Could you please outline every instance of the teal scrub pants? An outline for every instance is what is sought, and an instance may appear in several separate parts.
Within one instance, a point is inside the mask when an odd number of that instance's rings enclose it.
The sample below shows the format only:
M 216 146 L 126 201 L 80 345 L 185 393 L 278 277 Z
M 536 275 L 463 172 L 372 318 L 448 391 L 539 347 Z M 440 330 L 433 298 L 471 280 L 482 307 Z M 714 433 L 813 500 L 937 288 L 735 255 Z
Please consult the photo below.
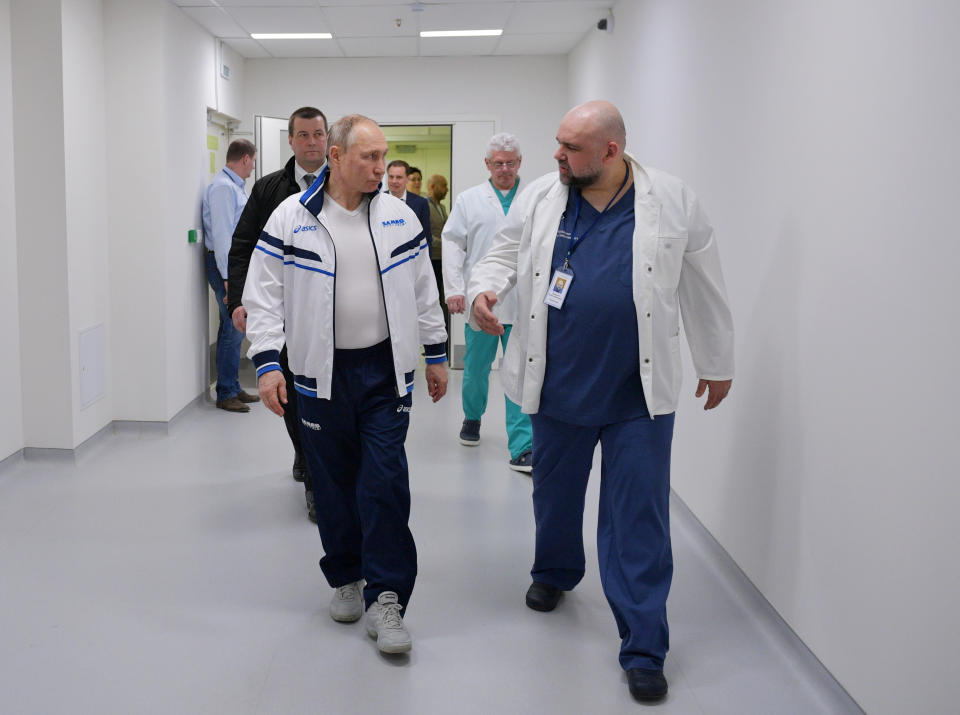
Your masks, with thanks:
M 499 340 L 506 351 L 512 325 L 504 325 L 504 334 L 499 337 L 474 330 L 466 323 L 465 328 L 465 351 L 462 390 L 462 401 L 465 419 L 479 421 L 484 413 L 487 405 L 489 376 Z M 524 452 L 532 449 L 532 429 L 529 416 L 522 413 L 518 405 L 505 396 L 506 416 L 506 428 L 509 452 L 512 460 L 518 457 Z

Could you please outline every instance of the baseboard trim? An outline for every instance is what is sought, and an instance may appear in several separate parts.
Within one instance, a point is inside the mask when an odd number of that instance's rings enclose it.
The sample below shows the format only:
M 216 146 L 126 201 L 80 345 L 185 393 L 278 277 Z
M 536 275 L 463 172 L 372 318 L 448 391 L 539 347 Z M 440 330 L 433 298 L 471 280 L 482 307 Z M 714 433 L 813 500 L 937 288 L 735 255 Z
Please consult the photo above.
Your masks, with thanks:
M 780 643 L 796 661 L 804 666 L 806 671 L 817 676 L 817 690 L 822 694 L 829 712 L 858 713 L 865 714 L 859 705 L 780 614 L 677 493 L 671 489 L 671 504 L 682 517 L 674 522 L 674 527 L 679 526 L 690 529 L 695 540 L 703 549 L 708 560 L 739 598 L 750 605 L 751 612 L 756 613 L 777 637 Z
M 74 461 L 95 447 L 107 437 L 115 433 L 144 432 L 162 435 L 168 434 L 171 426 L 181 419 L 186 412 L 194 407 L 205 403 L 205 393 L 200 393 L 175 414 L 169 421 L 149 421 L 113 420 L 73 449 L 25 447 L 0 461 L 0 472 L 26 461 L 34 462 L 41 461 Z
M 6 470 L 23 463 L 24 459 L 23 453 L 24 449 L 22 448 L 0 460 L 0 473 Z

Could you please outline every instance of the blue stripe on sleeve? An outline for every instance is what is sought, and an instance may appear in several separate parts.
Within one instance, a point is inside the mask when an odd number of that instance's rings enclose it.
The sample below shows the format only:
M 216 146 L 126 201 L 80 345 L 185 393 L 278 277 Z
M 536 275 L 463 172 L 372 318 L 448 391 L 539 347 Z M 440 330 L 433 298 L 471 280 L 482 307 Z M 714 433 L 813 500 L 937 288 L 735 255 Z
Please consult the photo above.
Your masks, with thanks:
M 329 276 L 334 277 L 334 273 L 324 270 L 317 268 L 312 267 L 297 263 L 294 261 L 284 261 L 284 265 L 293 265 L 294 267 L 309 271 L 320 273 Z
M 419 250 L 415 253 L 410 255 L 405 258 L 398 261 L 390 265 L 386 268 L 381 271 L 381 275 L 406 262 L 415 258 L 420 254 Z
M 321 258 L 317 253 L 291 245 L 283 245 L 283 251 L 285 255 L 292 255 L 297 258 L 301 258 L 318 262 L 323 262 Z
M 278 350 L 265 350 L 252 356 L 255 367 L 259 370 L 260 368 L 269 364 L 274 363 L 279 367 L 279 360 L 280 354 Z
M 390 257 L 393 258 L 409 250 L 419 247 L 421 242 L 421 237 L 419 236 L 398 246 L 391 252 Z
M 259 238 L 260 241 L 273 247 L 279 250 L 284 250 L 284 245 L 282 240 L 269 234 L 264 229 Z
M 446 343 L 441 343 L 424 345 L 424 355 L 429 358 L 446 357 Z
M 282 260 L 283 256 L 279 254 L 275 253 L 268 250 L 259 245 L 254 248 L 263 252 L 268 255 Z

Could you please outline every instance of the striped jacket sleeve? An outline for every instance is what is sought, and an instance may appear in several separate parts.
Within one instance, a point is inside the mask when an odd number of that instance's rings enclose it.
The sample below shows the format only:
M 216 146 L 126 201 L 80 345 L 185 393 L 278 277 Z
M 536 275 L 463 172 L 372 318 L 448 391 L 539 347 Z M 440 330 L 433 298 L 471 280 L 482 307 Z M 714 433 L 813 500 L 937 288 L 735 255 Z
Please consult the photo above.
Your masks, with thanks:
M 260 235 L 252 255 L 243 294 L 242 302 L 248 311 L 247 326 L 247 338 L 252 342 L 248 355 L 254 363 L 258 378 L 267 371 L 280 370 L 279 355 L 285 342 L 284 329 L 284 248 L 283 237 L 290 234 L 286 229 L 288 211 L 286 201 L 273 212 Z

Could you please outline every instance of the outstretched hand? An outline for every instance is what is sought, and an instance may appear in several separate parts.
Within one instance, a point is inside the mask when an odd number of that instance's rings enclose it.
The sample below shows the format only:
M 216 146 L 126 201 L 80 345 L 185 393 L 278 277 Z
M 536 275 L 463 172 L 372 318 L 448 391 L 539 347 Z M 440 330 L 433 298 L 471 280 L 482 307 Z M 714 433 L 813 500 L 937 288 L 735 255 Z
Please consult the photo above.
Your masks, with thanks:
M 492 291 L 485 291 L 477 296 L 473 303 L 473 314 L 482 330 L 486 333 L 499 336 L 504 334 L 504 328 L 492 311 L 493 307 L 498 301 L 496 293 Z

